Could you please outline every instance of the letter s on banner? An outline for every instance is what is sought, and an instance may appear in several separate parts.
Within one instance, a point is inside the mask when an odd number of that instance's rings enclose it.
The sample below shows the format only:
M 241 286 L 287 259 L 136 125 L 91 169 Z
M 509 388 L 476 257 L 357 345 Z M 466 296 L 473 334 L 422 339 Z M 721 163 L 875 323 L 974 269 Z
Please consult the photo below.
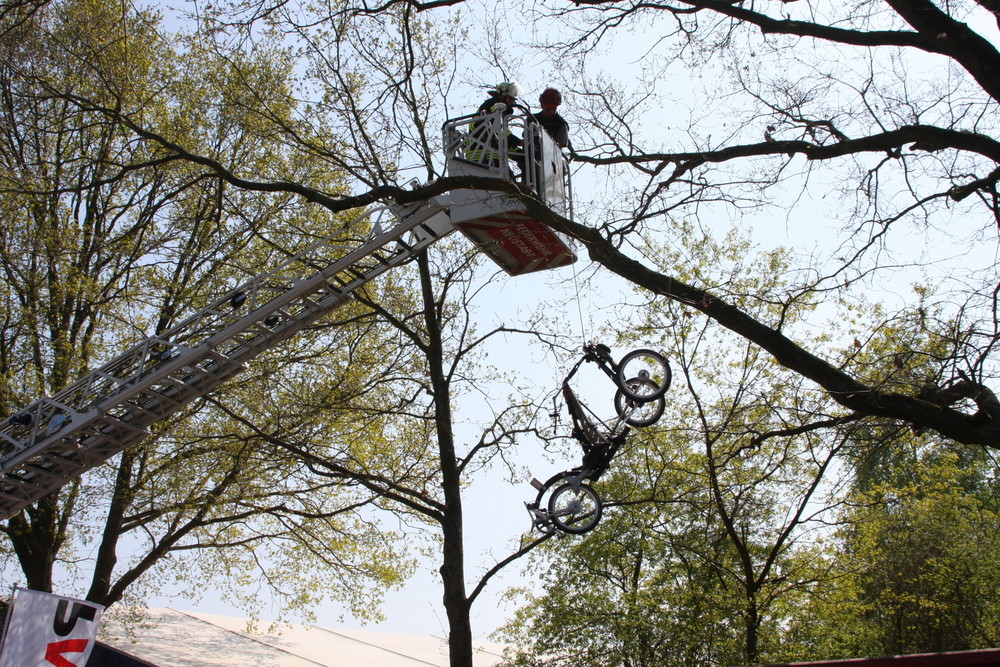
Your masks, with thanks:
M 13 609 L 0 654 L 0 667 L 84 667 L 92 649 L 103 610 L 102 606 L 86 601 L 25 589 L 16 589 L 13 603 Z

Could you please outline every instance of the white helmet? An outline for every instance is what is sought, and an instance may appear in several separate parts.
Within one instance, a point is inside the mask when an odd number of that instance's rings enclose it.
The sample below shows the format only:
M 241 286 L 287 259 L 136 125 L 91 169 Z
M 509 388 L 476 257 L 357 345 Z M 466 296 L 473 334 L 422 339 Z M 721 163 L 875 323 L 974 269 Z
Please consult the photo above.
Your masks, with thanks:
M 521 95 L 521 86 L 516 82 L 502 82 L 495 87 L 493 90 L 501 96 L 509 96 L 518 99 Z

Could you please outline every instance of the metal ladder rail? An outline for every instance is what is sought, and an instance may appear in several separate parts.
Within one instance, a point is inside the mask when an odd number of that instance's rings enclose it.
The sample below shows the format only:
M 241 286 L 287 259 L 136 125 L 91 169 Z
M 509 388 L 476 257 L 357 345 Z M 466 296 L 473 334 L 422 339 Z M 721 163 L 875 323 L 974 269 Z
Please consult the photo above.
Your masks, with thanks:
M 41 399 L 0 424 L 0 519 L 7 518 L 148 435 L 150 426 L 210 392 L 244 368 L 247 360 L 283 341 L 351 299 L 351 292 L 393 267 L 405 264 L 423 249 L 452 232 L 453 228 L 427 222 L 446 209 L 442 203 L 434 201 L 410 209 L 400 223 L 363 243 L 344 241 L 344 232 L 326 239 L 299 253 L 275 269 L 245 283 L 171 329 L 144 340 L 125 353 L 55 395 Z M 367 223 L 373 213 L 364 214 L 347 231 Z

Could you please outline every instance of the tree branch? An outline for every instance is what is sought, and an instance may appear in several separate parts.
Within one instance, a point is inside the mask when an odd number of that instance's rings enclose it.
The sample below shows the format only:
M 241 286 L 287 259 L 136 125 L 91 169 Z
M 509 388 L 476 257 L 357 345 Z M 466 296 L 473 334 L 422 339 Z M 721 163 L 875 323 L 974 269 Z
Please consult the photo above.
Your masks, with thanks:
M 655 294 L 687 305 L 701 312 L 728 329 L 766 350 L 783 366 L 808 378 L 824 388 L 834 400 L 853 411 L 868 415 L 894 418 L 930 429 L 964 444 L 975 444 L 1000 449 L 1000 422 L 991 417 L 991 412 L 980 412 L 970 415 L 953 408 L 921 398 L 883 391 L 866 385 L 817 356 L 735 306 L 703 290 L 656 271 L 625 255 L 597 231 L 557 215 L 536 199 L 523 197 L 524 202 L 531 213 L 550 227 L 580 240 L 586 248 L 591 259 L 614 273 Z M 996 400 L 992 391 L 980 385 L 977 390 L 984 405 Z

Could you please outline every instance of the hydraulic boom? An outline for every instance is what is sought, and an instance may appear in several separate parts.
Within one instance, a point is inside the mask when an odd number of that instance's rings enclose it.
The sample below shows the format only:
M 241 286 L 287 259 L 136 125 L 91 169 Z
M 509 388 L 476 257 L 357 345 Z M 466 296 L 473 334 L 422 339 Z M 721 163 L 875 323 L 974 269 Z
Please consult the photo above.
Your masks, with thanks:
M 0 517 L 5 519 L 146 436 L 151 425 L 207 394 L 245 368 L 246 362 L 347 302 L 354 291 L 390 268 L 406 263 L 423 249 L 454 230 L 438 209 L 424 207 L 419 215 L 405 219 L 389 231 L 359 245 L 350 243 L 352 227 L 361 227 L 372 215 L 367 213 L 344 232 L 314 245 L 274 269 L 247 282 L 170 330 L 144 340 L 131 349 L 51 397 L 44 397 L 0 424 Z
M 427 247 L 458 228 L 511 275 L 564 266 L 577 258 L 569 246 L 526 212 L 517 200 L 474 190 L 461 190 L 405 206 L 391 206 L 366 212 L 342 231 L 304 250 L 274 269 L 236 288 L 176 326 L 149 338 L 52 396 L 41 398 L 0 423 L 0 520 L 8 518 L 148 435 L 150 426 L 209 393 L 246 367 L 247 362 L 350 300 L 355 290 L 390 269 L 406 263 Z M 532 167 L 518 177 L 554 211 L 568 215 L 569 176 L 564 159 L 549 137 L 523 114 L 503 118 L 498 113 L 484 118 L 495 135 L 468 136 L 468 117 L 446 122 L 444 132 L 449 175 L 473 175 L 515 180 L 506 159 L 477 162 L 466 158 L 470 145 L 494 146 L 518 122 L 529 147 L 522 162 Z M 391 212 L 396 222 L 389 231 L 369 231 L 380 213 Z

